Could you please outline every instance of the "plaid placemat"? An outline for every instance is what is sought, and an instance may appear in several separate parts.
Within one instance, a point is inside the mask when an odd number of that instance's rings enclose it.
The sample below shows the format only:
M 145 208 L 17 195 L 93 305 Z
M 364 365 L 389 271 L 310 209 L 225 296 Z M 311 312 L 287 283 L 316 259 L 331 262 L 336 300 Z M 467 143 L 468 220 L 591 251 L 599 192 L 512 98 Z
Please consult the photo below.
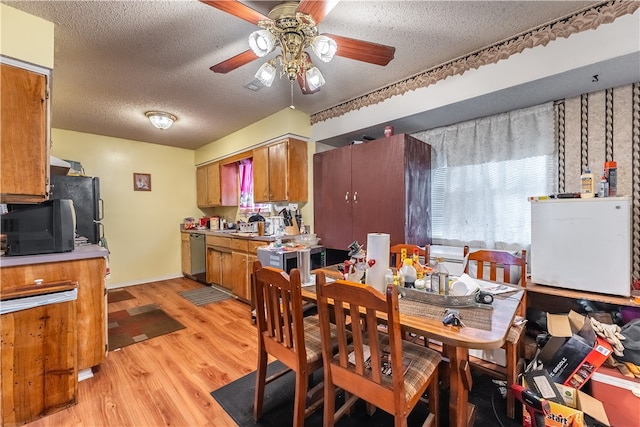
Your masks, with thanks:
M 401 314 L 424 318 L 432 320 L 441 320 L 444 316 L 445 307 L 426 303 L 405 298 L 399 299 L 399 310 Z M 490 331 L 492 323 L 492 316 L 493 310 L 476 307 L 454 307 L 458 310 L 461 319 L 466 326 L 478 329 Z

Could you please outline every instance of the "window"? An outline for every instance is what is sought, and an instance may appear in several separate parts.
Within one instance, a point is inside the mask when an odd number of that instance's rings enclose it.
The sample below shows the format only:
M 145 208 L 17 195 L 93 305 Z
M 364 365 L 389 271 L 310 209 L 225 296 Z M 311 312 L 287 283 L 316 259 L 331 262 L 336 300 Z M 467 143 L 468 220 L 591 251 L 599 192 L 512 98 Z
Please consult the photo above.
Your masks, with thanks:
M 552 103 L 475 120 L 419 133 L 415 137 L 432 145 L 432 236 L 434 244 L 480 247 L 513 250 L 530 246 L 530 208 L 528 197 L 553 193 L 556 186 L 557 160 L 554 135 L 554 112 Z
M 239 208 L 253 208 L 253 163 L 251 157 L 240 161 L 238 166 L 240 189 Z

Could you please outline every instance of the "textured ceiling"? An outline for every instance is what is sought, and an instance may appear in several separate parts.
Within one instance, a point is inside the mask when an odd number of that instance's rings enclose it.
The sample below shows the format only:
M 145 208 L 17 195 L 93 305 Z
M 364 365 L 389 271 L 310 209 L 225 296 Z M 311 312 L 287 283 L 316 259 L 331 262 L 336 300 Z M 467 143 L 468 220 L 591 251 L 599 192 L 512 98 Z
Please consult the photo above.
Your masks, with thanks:
M 52 127 L 191 149 L 198 148 L 285 108 L 290 105 L 290 87 L 287 79 L 276 80 L 272 87 L 253 92 L 243 87 L 254 80 L 253 75 L 265 59 L 259 59 L 226 74 L 214 74 L 209 67 L 248 49 L 247 37 L 257 26 L 197 1 L 11 1 L 1 0 L 4 4 L 55 23 L 55 57 L 52 98 Z M 314 61 L 328 82 L 319 93 L 303 96 L 296 85 L 293 101 L 297 109 L 312 114 L 401 80 L 435 66 L 594 4 L 590 1 L 339 1 L 319 27 L 320 31 L 397 47 L 394 59 L 385 67 L 337 57 L 329 63 Z M 147 110 L 168 111 L 179 118 L 170 130 L 160 131 L 152 127 L 144 115 Z M 247 1 L 243 2 L 266 15 L 276 1 Z

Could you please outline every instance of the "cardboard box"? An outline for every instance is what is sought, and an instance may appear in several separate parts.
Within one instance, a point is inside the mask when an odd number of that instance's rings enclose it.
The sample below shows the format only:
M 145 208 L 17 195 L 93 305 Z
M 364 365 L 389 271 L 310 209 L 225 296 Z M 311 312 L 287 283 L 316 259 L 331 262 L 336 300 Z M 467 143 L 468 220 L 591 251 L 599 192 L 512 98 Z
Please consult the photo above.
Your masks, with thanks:
M 564 405 L 553 401 L 549 401 L 550 412 L 545 418 L 545 427 L 586 427 L 584 414 L 588 414 L 602 424 L 608 426 L 610 425 L 605 409 L 602 403 L 598 400 L 581 391 L 574 388 L 548 382 L 544 384 L 545 381 L 549 381 L 548 375 L 536 376 L 537 392 L 547 399 L 554 398 L 559 393 L 564 401 Z M 523 404 L 523 427 L 531 427 L 531 417 Z M 523 382 L 523 386 L 527 386 L 526 382 Z
M 540 359 L 552 379 L 556 383 L 580 389 L 593 374 L 606 360 L 612 351 L 611 345 L 605 340 L 597 336 L 593 330 L 590 321 L 585 317 L 572 311 L 567 315 L 551 314 L 547 313 L 547 326 L 551 337 L 540 353 Z
M 617 369 L 603 367 L 596 372 L 591 379 L 591 395 L 602 402 L 610 421 L 613 426 L 640 426 L 640 398 L 635 395 L 634 391 L 640 395 L 640 379 L 625 377 Z

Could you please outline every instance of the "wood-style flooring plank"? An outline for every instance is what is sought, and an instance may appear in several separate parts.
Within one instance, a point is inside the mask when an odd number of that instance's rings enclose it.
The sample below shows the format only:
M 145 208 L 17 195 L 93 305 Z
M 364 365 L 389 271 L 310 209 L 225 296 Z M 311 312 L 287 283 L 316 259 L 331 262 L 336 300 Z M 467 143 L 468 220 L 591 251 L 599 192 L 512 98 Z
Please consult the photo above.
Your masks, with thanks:
M 189 279 L 178 278 L 133 286 L 125 288 L 136 298 L 108 304 L 108 311 L 112 312 L 153 303 L 158 305 L 187 328 L 166 335 L 154 338 L 110 352 L 91 378 L 79 383 L 77 405 L 27 424 L 28 427 L 89 426 L 236 426 L 234 422 L 208 393 L 233 381 L 255 369 L 257 360 L 257 342 L 255 326 L 251 322 L 249 305 L 233 299 L 198 307 L 181 297 L 177 292 L 204 286 Z

